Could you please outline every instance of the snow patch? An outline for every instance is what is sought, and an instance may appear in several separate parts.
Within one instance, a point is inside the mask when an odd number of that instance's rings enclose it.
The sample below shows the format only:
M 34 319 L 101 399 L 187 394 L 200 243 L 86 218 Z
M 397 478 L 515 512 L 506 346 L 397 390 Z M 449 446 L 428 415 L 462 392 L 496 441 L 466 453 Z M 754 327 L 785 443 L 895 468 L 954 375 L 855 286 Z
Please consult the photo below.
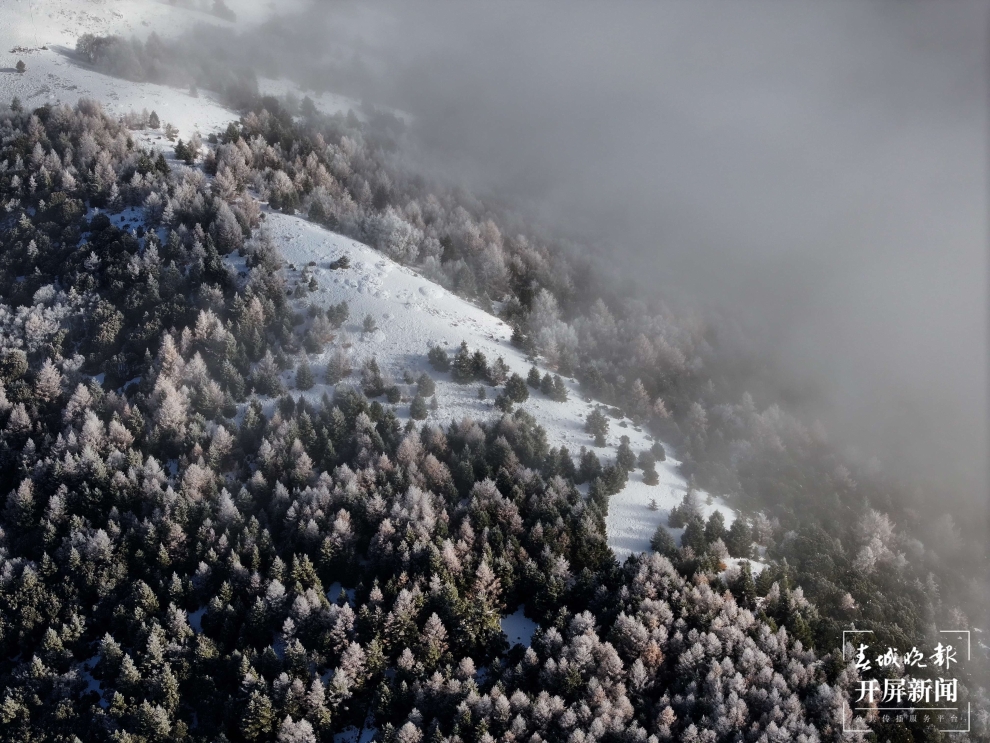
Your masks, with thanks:
M 524 607 L 520 606 L 513 614 L 501 618 L 500 622 L 502 631 L 507 637 L 510 645 L 518 644 L 526 647 L 530 647 L 532 640 L 532 636 L 539 627 L 535 622 L 524 615 Z

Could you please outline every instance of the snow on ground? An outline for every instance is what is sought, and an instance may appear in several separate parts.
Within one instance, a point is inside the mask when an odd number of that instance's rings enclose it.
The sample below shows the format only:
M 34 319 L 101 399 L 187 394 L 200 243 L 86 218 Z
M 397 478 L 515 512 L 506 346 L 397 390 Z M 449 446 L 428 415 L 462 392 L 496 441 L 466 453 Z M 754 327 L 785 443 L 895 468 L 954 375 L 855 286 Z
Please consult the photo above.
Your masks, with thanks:
M 349 603 L 354 606 L 356 602 L 356 590 L 352 588 L 344 588 L 340 582 L 335 582 L 330 585 L 326 592 L 327 599 L 332 603 L 336 603 L 342 591 L 346 596 Z
M 298 217 L 269 212 L 266 223 L 288 261 L 297 267 L 286 272 L 295 280 L 309 261 L 320 288 L 305 299 L 323 306 L 347 300 L 351 316 L 346 326 L 356 374 L 346 381 L 356 383 L 361 361 L 375 355 L 384 371 L 393 375 L 405 398 L 395 411 L 406 419 L 415 386 L 402 383 L 402 371 L 429 372 L 437 382 L 438 411 L 429 415 L 438 422 L 494 416 L 493 391 L 487 387 L 487 400 L 477 399 L 478 385 L 458 385 L 429 368 L 425 357 L 430 344 L 440 344 L 453 353 L 463 339 L 493 361 L 501 355 L 511 370 L 525 376 L 530 365 L 523 352 L 509 344 L 511 329 L 498 319 L 364 245 L 311 224 Z M 82 33 L 109 34 L 177 33 L 192 23 L 207 22 L 230 26 L 229 22 L 190 7 L 207 8 L 207 4 L 190 0 L 187 8 L 155 0 L 0 0 L 0 102 L 18 96 L 28 108 L 50 103 L 74 103 L 84 96 L 100 101 L 112 115 L 155 109 L 163 123 L 176 125 L 182 138 L 221 130 L 238 117 L 203 90 L 197 98 L 175 88 L 110 78 L 78 64 L 70 52 Z M 668 461 L 658 464 L 659 486 L 645 486 L 640 469 L 633 472 L 625 489 L 611 498 L 607 526 L 609 542 L 620 561 L 631 553 L 646 550 L 657 524 L 665 523 L 668 510 L 680 502 L 687 487 L 668 448 Z M 550 446 L 566 445 L 575 456 L 582 446 L 593 448 L 603 461 L 612 459 L 621 434 L 627 435 L 636 454 L 652 446 L 652 437 L 626 420 L 612 419 L 606 448 L 595 448 L 592 437 L 583 431 L 584 416 L 595 406 L 583 398 L 574 380 L 565 380 L 570 398 L 566 403 L 553 402 L 535 390 L 523 406 L 546 429 Z M 264 21 L 276 6 L 242 0 L 227 0 L 238 16 L 237 26 Z M 354 100 L 328 93 L 312 96 L 319 107 L 329 113 L 356 108 Z M 306 395 L 315 401 L 328 387 L 321 382 L 329 352 L 310 356 L 319 384 Z M 132 134 L 140 145 L 172 149 L 159 131 L 146 130 Z M 703 492 L 698 494 L 705 516 L 718 508 L 731 524 L 733 513 L 717 499 L 709 505 Z M 263 91 L 282 95 L 292 87 L 286 80 L 262 80 Z M 138 214 L 113 214 L 114 223 L 135 227 L 141 222 Z M 333 271 L 325 264 L 346 253 L 351 260 L 351 268 Z M 377 320 L 378 332 L 362 335 L 360 322 L 368 313 Z M 283 2 L 276 9 L 287 12 L 304 1 Z M 13 68 L 19 58 L 25 61 L 28 71 L 19 75 Z M 649 510 L 650 499 L 656 499 L 658 510 Z
M 178 136 L 187 139 L 197 130 L 205 138 L 210 132 L 219 131 L 238 118 L 236 114 L 222 105 L 208 91 L 200 91 L 198 97 L 191 96 L 188 91 L 149 83 L 138 83 L 110 77 L 80 65 L 66 52 L 51 48 L 26 54 L 10 54 L 0 49 L 0 101 L 4 105 L 16 95 L 27 110 L 50 104 L 76 104 L 80 98 L 90 98 L 99 101 L 110 115 L 119 116 L 133 111 L 156 110 L 163 124 L 171 122 L 179 131 Z M 148 141 L 157 141 L 171 147 L 158 130 L 147 133 Z M 11 69 L 18 59 L 24 59 L 27 71 L 21 75 Z
M 202 634 L 202 619 L 208 607 L 203 606 L 188 615 L 188 622 L 190 626 L 196 634 Z
M 301 218 L 268 211 L 265 225 L 286 260 L 290 287 L 301 281 L 304 272 L 315 277 L 320 288 L 298 301 L 300 309 L 311 302 L 322 308 L 346 300 L 351 314 L 344 328 L 355 373 L 343 382 L 358 385 L 360 365 L 374 355 L 384 373 L 392 375 L 406 398 L 396 406 L 396 415 L 404 421 L 409 419 L 409 405 L 416 387 L 402 382 L 406 370 L 416 377 L 426 370 L 436 381 L 439 409 L 429 419 L 442 425 L 467 416 L 478 420 L 495 416 L 493 389 L 486 386 L 486 400 L 478 400 L 478 384 L 458 385 L 429 366 L 426 356 L 430 345 L 440 345 L 453 354 L 464 339 L 472 350 L 482 350 L 490 362 L 501 356 L 511 370 L 525 377 L 531 365 L 524 352 L 510 344 L 511 329 L 506 323 L 356 240 L 328 231 Z M 642 470 L 631 472 L 627 486 L 611 498 L 607 526 L 609 543 L 620 562 L 633 552 L 646 551 L 657 525 L 666 522 L 668 510 L 681 502 L 688 485 L 677 471 L 678 461 L 668 453 L 667 461 L 656 464 L 661 483 L 651 487 L 642 482 Z M 583 430 L 584 418 L 597 404 L 583 397 L 575 380 L 565 379 L 569 401 L 558 403 L 531 389 L 529 400 L 521 405 L 545 428 L 551 447 L 565 446 L 576 456 L 582 446 L 593 449 L 603 462 L 613 460 L 621 435 L 627 435 L 636 454 L 653 446 L 653 437 L 627 419 L 611 418 L 606 447 L 594 447 L 594 438 Z M 324 392 L 332 395 L 333 387 L 322 382 L 332 349 L 332 345 L 319 354 L 308 355 L 318 385 L 303 394 L 316 404 Z M 706 492 L 698 491 L 699 502 L 706 518 L 716 509 L 722 511 L 728 527 L 734 514 L 718 497 L 708 504 Z M 370 335 L 361 332 L 365 315 L 373 316 L 379 329 Z M 327 264 L 345 255 L 350 259 L 350 268 L 333 270 Z M 655 497 L 659 510 L 651 511 L 648 504 Z M 286 372 L 284 379 L 291 386 L 294 372 Z
M 287 13 L 300 9 L 307 4 L 307 0 L 279 0 L 278 4 L 248 0 L 226 0 L 226 5 L 235 13 L 236 19 L 232 22 L 207 12 L 213 5 L 212 0 L 183 0 L 177 3 L 170 0 L 0 0 L 0 15 L 3 19 L 3 27 L 0 31 L 0 47 L 4 51 L 17 46 L 28 48 L 57 45 L 73 48 L 77 37 L 85 33 L 100 35 L 114 34 L 144 38 L 154 31 L 161 36 L 176 35 L 196 24 L 211 24 L 221 28 L 241 29 L 264 22 L 277 11 Z
M 204 90 L 195 98 L 185 90 L 147 83 L 138 83 L 105 76 L 79 63 L 74 54 L 77 39 L 86 33 L 145 37 L 153 31 L 163 36 L 176 35 L 194 24 L 206 23 L 229 28 L 241 28 L 264 21 L 275 12 L 289 12 L 306 4 L 304 0 L 280 0 L 278 5 L 247 0 L 227 0 L 227 4 L 238 16 L 235 24 L 203 11 L 212 6 L 212 0 L 190 0 L 175 4 L 161 0 L 0 0 L 0 106 L 16 95 L 28 109 L 56 103 L 75 104 L 82 96 L 100 101 L 107 112 L 116 115 L 144 109 L 155 110 L 163 123 L 172 123 L 179 131 L 179 136 L 187 139 L 197 130 L 205 137 L 211 132 L 221 129 L 238 117 Z M 27 68 L 23 74 L 16 73 L 15 66 L 18 60 L 23 60 Z
M 538 629 L 538 624 L 524 615 L 524 607 L 520 606 L 513 614 L 504 617 L 500 620 L 503 633 L 507 636 L 510 645 L 520 644 L 524 647 L 530 647 L 532 640 L 533 633 Z
M 92 676 L 92 670 L 100 660 L 100 656 L 97 654 L 79 664 L 76 668 L 78 675 L 86 684 L 85 693 L 95 692 L 99 697 L 99 704 L 102 708 L 107 709 L 109 705 L 103 697 L 101 683 Z
M 371 743 L 378 731 L 377 727 L 366 725 L 360 729 L 350 725 L 341 732 L 334 735 L 334 743 Z

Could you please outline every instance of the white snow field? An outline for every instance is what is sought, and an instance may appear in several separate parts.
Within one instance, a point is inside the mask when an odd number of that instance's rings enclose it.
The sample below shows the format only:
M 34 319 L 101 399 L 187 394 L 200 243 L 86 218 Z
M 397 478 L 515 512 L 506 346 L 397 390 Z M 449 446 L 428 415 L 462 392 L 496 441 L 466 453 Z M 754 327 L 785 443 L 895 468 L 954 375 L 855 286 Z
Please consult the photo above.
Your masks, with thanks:
M 502 321 L 369 247 L 319 227 L 299 217 L 267 211 L 266 226 L 284 254 L 290 281 L 298 280 L 309 262 L 320 288 L 297 302 L 302 307 L 311 301 L 322 306 L 347 300 L 351 317 L 336 342 L 349 343 L 356 374 L 348 382 L 357 383 L 361 361 L 372 356 L 399 384 L 405 398 L 395 412 L 407 419 L 414 386 L 402 384 L 402 371 L 429 372 L 437 383 L 438 411 L 429 417 L 442 424 L 468 416 L 478 419 L 494 416 L 493 389 L 487 388 L 487 400 L 478 400 L 478 384 L 460 386 L 429 368 L 425 357 L 431 343 L 453 352 L 463 340 L 493 361 L 501 355 L 511 370 L 525 376 L 530 366 L 523 352 L 509 344 L 511 329 Z M 57 103 L 75 104 L 82 97 L 96 99 L 114 116 L 144 109 L 157 111 L 162 121 L 176 125 L 182 138 L 221 130 L 238 117 L 203 90 L 196 98 L 184 90 L 147 83 L 136 83 L 105 76 L 78 64 L 72 55 L 77 37 L 85 33 L 146 36 L 153 30 L 163 36 L 176 33 L 196 22 L 228 27 L 233 24 L 202 11 L 212 4 L 206 0 L 189 0 L 182 5 L 153 0 L 0 0 L 0 103 L 18 95 L 26 108 Z M 667 461 L 657 465 L 660 483 L 652 487 L 643 483 L 640 469 L 631 474 L 627 486 L 611 499 L 607 522 L 608 540 L 620 562 L 632 553 L 649 550 L 652 533 L 687 491 L 669 447 Z M 595 449 L 592 437 L 583 431 L 584 416 L 595 406 L 581 395 L 574 380 L 566 380 L 570 400 L 564 403 L 553 402 L 535 390 L 522 406 L 546 429 L 550 446 L 566 445 L 575 456 L 582 446 L 594 449 L 603 462 L 613 458 L 621 435 L 627 435 L 636 454 L 652 445 L 653 438 L 627 420 L 611 419 L 607 447 Z M 277 5 L 240 0 L 226 0 L 241 27 L 263 21 L 273 13 L 290 11 L 304 0 L 281 0 Z M 319 108 L 329 113 L 358 108 L 355 100 L 327 93 L 312 96 Z M 319 384 L 306 394 L 313 399 L 333 390 L 321 382 L 329 351 L 309 357 Z M 169 150 L 170 146 L 158 131 L 133 132 L 139 143 Z M 705 516 L 718 508 L 730 525 L 734 513 L 718 499 L 707 505 L 705 492 L 697 493 Z M 258 82 L 265 93 L 300 92 L 288 81 L 264 79 Z M 376 319 L 378 332 L 362 335 L 360 322 L 368 313 Z M 345 254 L 351 259 L 350 269 L 330 270 L 326 264 Z M 13 70 L 20 58 L 28 67 L 22 75 Z M 658 510 L 648 507 L 655 498 Z
M 325 391 L 331 395 L 334 387 L 322 383 L 327 362 L 337 343 L 347 344 L 355 373 L 343 383 L 358 384 L 360 365 L 374 356 L 383 372 L 392 376 L 406 399 L 395 407 L 401 420 L 409 419 L 409 405 L 416 386 L 402 383 L 405 370 L 415 377 L 426 370 L 436 381 L 438 409 L 429 419 L 444 424 L 467 416 L 478 420 L 500 414 L 494 407 L 495 390 L 486 386 L 486 400 L 478 399 L 478 383 L 463 385 L 452 382 L 449 373 L 436 373 L 425 358 L 431 345 L 439 345 L 453 354 L 464 340 L 472 351 L 481 350 L 491 363 L 501 356 L 511 370 L 525 377 L 531 365 L 524 352 L 510 344 L 511 328 L 501 320 L 370 247 L 297 217 L 267 210 L 265 227 L 284 256 L 290 287 L 313 276 L 320 287 L 295 303 L 300 311 L 311 303 L 323 308 L 346 300 L 351 314 L 337 339 L 321 353 L 308 355 L 318 384 L 303 395 L 317 402 Z M 677 471 L 678 461 L 668 453 L 667 461 L 656 464 L 660 482 L 655 487 L 644 484 L 641 469 L 631 473 L 626 488 L 611 498 L 607 526 L 609 543 L 620 562 L 631 553 L 650 550 L 650 540 L 658 524 L 665 523 L 668 511 L 682 501 L 688 485 Z M 569 400 L 557 403 L 531 388 L 529 400 L 520 405 L 544 427 L 551 447 L 566 446 L 575 457 L 583 446 L 595 451 L 602 463 L 613 460 L 622 435 L 628 436 L 635 454 L 651 448 L 654 437 L 628 420 L 611 418 L 606 447 L 595 447 L 594 438 L 583 430 L 585 416 L 598 404 L 584 398 L 575 380 L 565 379 Z M 699 501 L 706 517 L 718 508 L 730 525 L 734 513 L 717 498 L 708 506 L 706 493 L 698 491 Z M 367 314 L 376 319 L 377 331 L 365 335 L 361 323 Z M 329 263 L 343 256 L 349 257 L 350 268 L 331 270 Z M 286 372 L 284 379 L 291 386 L 293 372 Z M 656 499 L 658 510 L 650 510 L 650 499 Z
M 500 622 L 503 633 L 507 636 L 510 646 L 518 644 L 528 648 L 531 644 L 533 635 L 538 628 L 536 622 L 524 616 L 524 607 L 520 606 L 513 614 L 503 617 Z

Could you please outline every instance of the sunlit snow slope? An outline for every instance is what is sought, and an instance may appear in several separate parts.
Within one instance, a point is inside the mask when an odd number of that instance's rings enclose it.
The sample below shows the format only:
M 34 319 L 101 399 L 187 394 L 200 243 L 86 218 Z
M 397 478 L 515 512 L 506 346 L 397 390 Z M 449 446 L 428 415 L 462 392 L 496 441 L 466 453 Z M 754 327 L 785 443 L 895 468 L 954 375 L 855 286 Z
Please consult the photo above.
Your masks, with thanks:
M 364 245 L 325 230 L 297 217 L 268 211 L 266 225 L 293 270 L 287 269 L 290 281 L 298 280 L 309 261 L 320 288 L 297 302 L 300 309 L 310 302 L 323 306 L 347 300 L 351 318 L 336 342 L 349 342 L 355 371 L 367 357 L 375 356 L 383 370 L 391 374 L 408 399 L 414 387 L 402 384 L 403 371 L 429 371 L 437 383 L 438 411 L 429 415 L 440 424 L 467 416 L 481 418 L 495 415 L 491 388 L 485 400 L 478 400 L 477 385 L 459 385 L 429 368 L 425 357 L 430 344 L 442 345 L 453 353 L 463 339 L 474 350 L 481 349 L 492 362 L 500 355 L 512 370 L 525 376 L 530 366 L 522 352 L 509 344 L 510 329 L 498 319 Z M 115 115 L 147 109 L 178 128 L 180 138 L 221 130 L 238 117 L 203 91 L 197 98 L 183 90 L 107 77 L 78 64 L 71 51 L 82 33 L 136 35 L 177 33 L 192 23 L 231 24 L 204 12 L 153 0 L 0 0 L 0 102 L 18 96 L 26 108 L 57 103 L 73 104 L 83 97 L 94 98 Z M 653 488 L 643 483 L 640 469 L 632 473 L 625 489 L 611 499 L 607 524 L 609 542 L 620 561 L 632 552 L 647 550 L 656 525 L 666 522 L 667 511 L 681 501 L 687 487 L 668 448 L 668 460 L 657 465 L 661 483 Z M 583 431 L 584 416 L 593 409 L 572 380 L 567 380 L 569 402 L 555 403 L 535 390 L 522 406 L 545 427 L 552 447 L 566 446 L 576 456 L 582 446 L 594 448 L 593 438 Z M 601 460 L 612 460 L 621 435 L 628 435 L 636 454 L 652 445 L 651 437 L 627 420 L 612 419 L 607 447 L 596 449 Z M 238 16 L 237 24 L 258 23 L 277 6 L 243 0 L 226 0 Z M 332 390 L 321 382 L 329 350 L 310 357 L 319 383 L 306 394 L 314 398 Z M 329 112 L 349 108 L 354 101 L 326 93 L 316 103 Z M 140 143 L 169 149 L 159 132 L 134 132 Z M 731 523 L 733 512 L 717 500 L 709 505 L 703 492 L 698 495 L 706 516 L 717 507 Z M 292 87 L 286 81 L 261 81 L 265 92 L 282 92 Z M 361 320 L 370 313 L 380 329 L 374 334 L 361 334 Z M 350 269 L 329 270 L 328 262 L 345 254 L 351 258 Z M 397 414 L 408 419 L 409 399 L 398 405 Z M 22 75 L 13 70 L 17 60 L 23 60 L 28 68 Z M 655 497 L 659 510 L 650 510 L 649 501 Z M 292 7 L 280 0 L 279 12 Z
M 525 377 L 531 365 L 523 352 L 510 344 L 511 328 L 499 319 L 365 245 L 326 230 L 299 217 L 269 211 L 266 220 L 267 228 L 291 268 L 286 268 L 291 287 L 300 281 L 304 271 L 315 277 L 320 288 L 298 301 L 300 310 L 311 302 L 323 308 L 346 300 L 351 316 L 344 328 L 355 372 L 349 383 L 357 383 L 360 363 L 374 355 L 383 371 L 391 374 L 410 400 L 416 387 L 401 384 L 406 369 L 417 376 L 425 370 L 436 380 L 439 410 L 430 417 L 443 424 L 467 416 L 478 419 L 498 414 L 493 405 L 493 391 L 488 387 L 487 400 L 478 400 L 478 384 L 463 385 L 452 382 L 449 374 L 438 374 L 430 368 L 426 358 L 429 345 L 439 345 L 453 354 L 464 340 L 472 350 L 482 350 L 491 362 L 501 355 L 511 370 Z M 687 483 L 677 472 L 678 461 L 670 456 L 656 467 L 661 481 L 656 487 L 644 484 L 640 469 L 632 473 L 624 490 L 611 498 L 607 523 L 609 541 L 620 561 L 631 552 L 648 550 L 651 536 L 670 508 L 682 502 Z M 575 456 L 582 446 L 595 450 L 602 462 L 613 459 L 621 436 L 626 434 L 635 453 L 651 448 L 654 438 L 627 419 L 611 419 L 607 447 L 595 448 L 593 436 L 583 431 L 584 418 L 594 407 L 594 401 L 586 401 L 574 380 L 567 380 L 569 401 L 556 403 L 535 390 L 521 407 L 534 416 L 546 430 L 551 447 L 566 446 Z M 322 353 L 309 356 L 316 378 L 322 380 L 332 346 Z M 698 493 L 706 516 L 718 507 L 731 524 L 733 512 L 717 500 L 707 506 L 705 492 Z M 376 320 L 378 331 L 370 334 L 361 333 L 362 319 L 369 314 Z M 349 269 L 330 270 L 329 262 L 346 255 L 350 260 Z M 333 389 L 320 383 L 306 394 L 315 399 Z M 397 405 L 397 415 L 408 420 L 409 401 Z M 649 510 L 650 499 L 655 498 L 660 510 Z

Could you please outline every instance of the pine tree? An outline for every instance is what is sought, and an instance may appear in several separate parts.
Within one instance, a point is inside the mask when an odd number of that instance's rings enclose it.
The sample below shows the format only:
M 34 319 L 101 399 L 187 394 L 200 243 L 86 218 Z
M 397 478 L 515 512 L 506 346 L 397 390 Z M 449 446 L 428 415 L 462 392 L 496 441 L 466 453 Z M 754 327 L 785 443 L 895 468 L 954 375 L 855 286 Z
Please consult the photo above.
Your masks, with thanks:
M 595 437 L 595 445 L 600 447 L 606 445 L 606 438 L 609 428 L 609 422 L 599 408 L 595 408 L 586 418 L 585 431 L 591 434 Z
M 540 387 L 541 379 L 538 368 L 534 365 L 532 365 L 528 373 L 527 380 L 527 384 L 534 389 L 539 389 Z
M 410 417 L 416 420 L 424 420 L 427 416 L 427 406 L 426 399 L 421 394 L 417 394 L 412 401 L 410 408 Z
M 376 358 L 374 357 L 366 361 L 362 369 L 361 380 L 362 389 L 367 397 L 377 397 L 385 392 L 385 386 L 383 377 Z
M 362 328 L 363 332 L 368 334 L 373 333 L 377 330 L 377 322 L 372 315 L 369 314 L 365 316 L 362 324 Z
M 241 732 L 249 742 L 266 738 L 273 729 L 274 717 L 274 711 L 271 701 L 265 693 L 260 691 L 253 691 L 250 696 L 240 724 Z
M 728 532 L 724 539 L 730 555 L 734 557 L 741 557 L 748 558 L 752 550 L 752 536 L 750 527 L 745 518 L 740 515 L 738 515 L 729 528 Z
M 327 366 L 325 379 L 328 384 L 335 385 L 342 379 L 351 373 L 350 362 L 346 352 L 343 348 L 337 348 L 331 354 Z
M 659 478 L 658 473 L 651 461 L 648 467 L 644 468 L 643 479 L 644 484 L 651 486 L 655 486 L 659 484 Z
M 460 384 L 466 384 L 474 379 L 474 365 L 472 355 L 467 345 L 466 341 L 462 341 L 461 345 L 453 360 L 452 369 L 452 380 Z
M 743 560 L 739 565 L 739 575 L 729 586 L 731 592 L 736 599 L 737 603 L 744 608 L 751 610 L 755 608 L 757 593 L 757 589 L 752 574 L 751 564 L 747 560 Z
M 599 459 L 594 451 L 582 447 L 580 452 L 578 472 L 578 483 L 590 482 L 601 475 L 602 468 Z
M 26 66 L 22 59 L 17 61 L 15 68 L 18 73 L 23 74 L 26 70 Z
M 430 397 L 434 395 L 436 387 L 434 380 L 426 373 L 424 371 L 417 380 L 417 394 L 423 397 Z
M 487 380 L 489 373 L 487 359 L 484 353 L 479 350 L 473 353 L 471 363 L 471 369 L 474 380 Z
M 677 546 L 672 535 L 663 525 L 659 525 L 655 531 L 651 541 L 651 548 L 658 553 L 668 556 L 676 554 L 677 550 Z
M 428 352 L 428 360 L 432 367 L 438 372 L 443 373 L 449 371 L 451 366 L 449 356 L 445 350 L 438 346 L 431 346 Z
M 617 450 L 616 464 L 627 472 L 631 471 L 635 468 L 636 458 L 630 446 L 630 441 L 629 436 L 621 436 L 620 445 Z
M 651 448 L 651 452 L 657 460 L 655 461 L 664 462 L 666 459 L 666 455 L 665 450 L 662 444 L 658 441 L 655 441 Z
M 307 358 L 304 357 L 299 366 L 296 372 L 296 388 L 303 391 L 311 389 L 314 384 L 314 377 Z
M 506 396 L 512 401 L 516 403 L 521 403 L 528 400 L 529 394 L 526 383 L 520 375 L 516 374 L 512 374 L 506 382 L 504 390 Z
M 551 397 L 553 393 L 553 379 L 548 371 L 543 377 L 539 385 L 540 392 L 548 397 Z
M 148 121 L 149 128 L 156 130 L 160 128 L 160 119 L 156 111 L 152 110 L 152 111 L 149 117 L 149 123 Z
M 493 364 L 491 364 L 488 370 L 488 380 L 492 387 L 500 386 L 504 384 L 510 373 L 509 367 L 500 355 Z
M 349 309 L 346 301 L 341 301 L 340 303 L 329 307 L 326 312 L 327 318 L 334 328 L 340 328 L 347 319 L 349 314 Z
M 550 395 L 552 400 L 559 402 L 566 402 L 568 399 L 568 392 L 563 380 L 559 375 L 554 375 L 553 380 L 553 388 Z
M 727 536 L 724 517 L 721 512 L 716 510 L 712 513 L 707 522 L 705 529 L 705 537 L 707 542 L 713 542 L 718 539 L 725 539 Z
M 684 531 L 681 538 L 681 545 L 685 547 L 691 547 L 698 556 L 703 553 L 706 547 L 705 532 L 705 527 L 704 523 L 700 517 L 694 517 L 687 521 Z

